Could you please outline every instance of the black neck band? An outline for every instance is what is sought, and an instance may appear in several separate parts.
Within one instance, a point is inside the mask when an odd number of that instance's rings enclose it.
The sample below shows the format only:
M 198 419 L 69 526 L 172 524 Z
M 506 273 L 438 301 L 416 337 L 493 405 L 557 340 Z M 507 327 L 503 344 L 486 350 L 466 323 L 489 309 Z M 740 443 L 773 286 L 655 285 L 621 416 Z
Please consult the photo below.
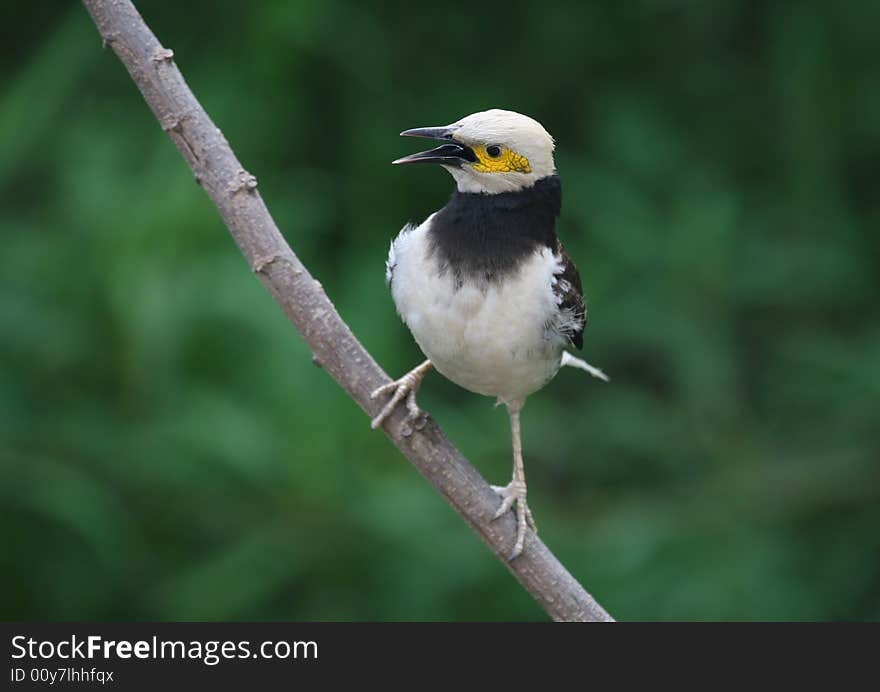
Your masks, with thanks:
M 467 280 L 494 281 L 517 268 L 521 262 L 541 247 L 556 249 L 557 241 L 555 223 L 561 209 L 561 183 L 557 174 L 539 180 L 531 187 L 514 192 L 490 194 L 454 192 L 448 204 L 434 216 L 429 231 L 432 252 L 438 261 L 442 272 L 453 271 L 458 284 Z

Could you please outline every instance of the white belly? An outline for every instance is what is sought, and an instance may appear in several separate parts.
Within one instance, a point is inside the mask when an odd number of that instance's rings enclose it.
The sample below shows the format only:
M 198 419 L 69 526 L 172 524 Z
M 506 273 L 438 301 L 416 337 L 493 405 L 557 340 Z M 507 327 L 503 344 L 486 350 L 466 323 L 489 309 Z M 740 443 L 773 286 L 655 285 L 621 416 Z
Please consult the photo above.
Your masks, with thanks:
M 398 310 L 420 347 L 439 372 L 460 386 L 477 393 L 498 397 L 502 402 L 520 401 L 547 383 L 559 369 L 565 339 L 546 327 L 558 309 L 552 287 L 559 269 L 558 261 L 546 247 L 524 261 L 517 270 L 494 282 L 480 284 L 466 281 L 457 288 L 451 270 L 440 275 L 436 261 L 429 256 L 426 230 L 431 218 L 414 230 L 402 233 L 395 241 L 392 251 L 394 265 L 392 295 Z

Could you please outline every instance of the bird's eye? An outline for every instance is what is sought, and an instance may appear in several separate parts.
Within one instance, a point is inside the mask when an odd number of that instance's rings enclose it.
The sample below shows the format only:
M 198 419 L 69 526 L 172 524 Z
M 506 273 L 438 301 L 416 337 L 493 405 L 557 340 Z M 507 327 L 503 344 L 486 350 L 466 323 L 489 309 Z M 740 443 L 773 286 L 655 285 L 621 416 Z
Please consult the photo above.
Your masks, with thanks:
M 496 145 L 491 145 L 486 148 L 486 152 L 489 157 L 494 158 L 498 158 L 501 154 L 501 148 Z

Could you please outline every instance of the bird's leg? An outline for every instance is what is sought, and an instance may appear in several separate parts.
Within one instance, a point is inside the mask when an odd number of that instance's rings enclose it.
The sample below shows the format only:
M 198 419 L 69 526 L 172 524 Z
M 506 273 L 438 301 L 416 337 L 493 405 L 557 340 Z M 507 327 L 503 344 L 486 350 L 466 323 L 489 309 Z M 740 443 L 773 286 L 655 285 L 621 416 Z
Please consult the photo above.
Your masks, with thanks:
M 609 378 L 602 370 L 591 365 L 585 361 L 572 355 L 566 351 L 563 351 L 561 362 L 561 366 L 569 366 L 584 370 L 594 377 L 602 380 L 608 382 Z
M 493 519 L 497 519 L 502 516 L 515 505 L 515 514 L 517 522 L 517 531 L 516 542 L 508 560 L 512 560 L 521 554 L 524 545 L 526 526 L 530 527 L 533 531 L 537 531 L 531 512 L 526 502 L 526 485 L 522 453 L 520 423 L 521 402 L 507 404 L 511 425 L 513 448 L 513 479 L 507 486 L 491 486 L 502 498 L 502 502 Z
M 416 401 L 416 394 L 424 377 L 432 367 L 431 361 L 427 360 L 399 379 L 386 384 L 379 387 L 371 393 L 371 399 L 375 399 L 381 395 L 393 392 L 392 398 L 388 401 L 380 412 L 371 422 L 371 429 L 379 427 L 405 397 L 409 420 L 416 420 L 423 414 Z

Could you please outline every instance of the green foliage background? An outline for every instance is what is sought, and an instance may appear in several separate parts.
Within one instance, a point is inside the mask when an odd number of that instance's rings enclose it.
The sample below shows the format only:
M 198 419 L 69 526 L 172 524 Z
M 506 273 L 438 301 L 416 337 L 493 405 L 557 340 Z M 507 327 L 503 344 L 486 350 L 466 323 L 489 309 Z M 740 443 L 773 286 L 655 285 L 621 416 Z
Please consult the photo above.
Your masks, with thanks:
M 880 619 L 880 201 L 880 61 L 877 48 L 880 2 L 652 0 L 567 3 L 197 1 L 178 3 L 141 0 L 141 10 L 250 171 L 284 233 L 363 342 L 389 372 L 402 373 L 420 358 L 383 285 L 387 242 L 407 220 L 420 220 L 444 203 L 453 185 L 442 169 L 391 167 L 389 161 L 419 146 L 396 135 L 407 127 L 442 124 L 487 107 L 508 107 L 535 116 L 556 136 L 565 201 L 560 233 L 580 267 L 591 310 L 584 355 L 614 378 L 607 386 L 568 370 L 530 400 L 523 417 L 530 499 L 545 541 L 612 614 L 621 619 Z M 544 614 L 323 371 L 243 262 L 215 212 L 79 4 L 38 1 L 3 5 L 0 52 L 0 613 L 3 619 L 542 619 Z M 491 482 L 505 481 L 510 473 L 509 431 L 503 411 L 433 374 L 420 400 Z

